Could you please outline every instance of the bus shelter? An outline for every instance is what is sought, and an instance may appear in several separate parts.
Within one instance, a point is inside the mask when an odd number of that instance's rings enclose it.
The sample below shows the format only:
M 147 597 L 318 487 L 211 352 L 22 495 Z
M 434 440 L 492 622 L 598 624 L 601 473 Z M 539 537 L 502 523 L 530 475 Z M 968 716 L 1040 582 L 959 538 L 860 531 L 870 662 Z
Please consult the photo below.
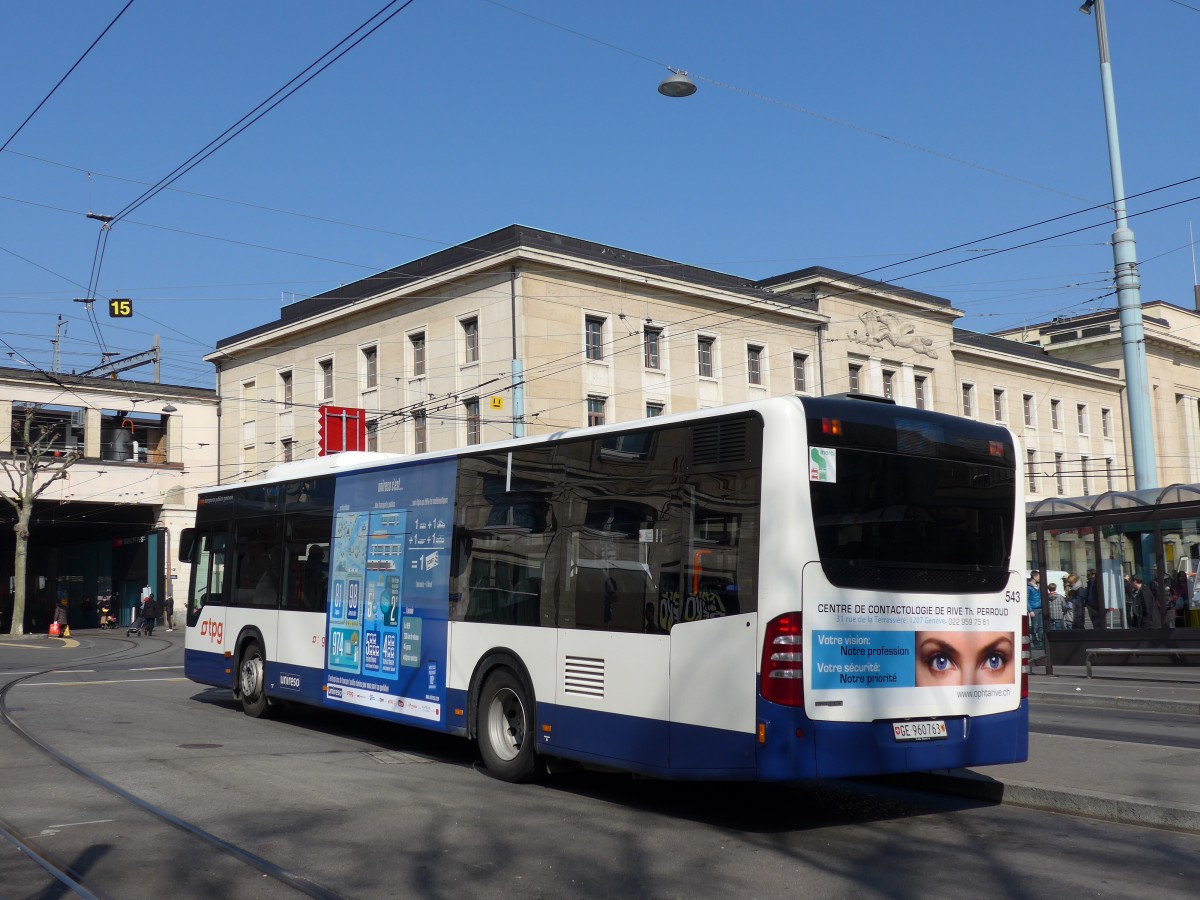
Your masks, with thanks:
M 1029 569 L 1041 571 L 1044 647 L 1034 647 L 1034 658 L 1045 654 L 1051 664 L 1084 665 L 1086 648 L 1200 649 L 1200 484 L 1175 484 L 1168 487 L 1106 493 L 1073 498 L 1055 497 L 1026 503 Z M 1152 608 L 1137 600 L 1132 579 L 1141 578 L 1151 593 Z M 1090 608 L 1065 600 L 1091 599 Z M 1050 584 L 1054 584 L 1064 603 L 1052 597 Z

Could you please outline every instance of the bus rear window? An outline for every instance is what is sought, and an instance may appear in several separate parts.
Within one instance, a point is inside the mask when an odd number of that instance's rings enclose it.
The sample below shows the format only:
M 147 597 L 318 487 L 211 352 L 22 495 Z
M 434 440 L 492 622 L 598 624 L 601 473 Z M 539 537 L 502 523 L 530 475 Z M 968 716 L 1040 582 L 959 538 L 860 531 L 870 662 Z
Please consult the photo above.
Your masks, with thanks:
M 840 587 L 879 590 L 902 590 L 956 593 L 988 592 L 1003 588 L 1008 578 L 1015 498 L 1014 470 L 1012 466 L 839 447 L 836 451 L 836 478 L 810 483 L 814 524 L 821 564 L 829 581 Z

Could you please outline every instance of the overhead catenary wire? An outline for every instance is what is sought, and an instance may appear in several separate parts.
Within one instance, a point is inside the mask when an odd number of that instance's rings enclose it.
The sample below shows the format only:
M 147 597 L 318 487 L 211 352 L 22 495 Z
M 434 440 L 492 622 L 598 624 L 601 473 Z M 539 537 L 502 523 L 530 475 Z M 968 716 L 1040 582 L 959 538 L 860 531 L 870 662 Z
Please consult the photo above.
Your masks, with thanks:
M 114 225 L 204 161 L 281 104 L 412 4 L 414 0 L 390 0 L 323 54 L 203 147 L 119 211 L 113 218 Z
M 6 151 L 11 143 L 22 131 L 90 53 L 135 1 L 129 0 L 124 6 L 78 58 L 25 119 L 0 147 L 0 153 Z

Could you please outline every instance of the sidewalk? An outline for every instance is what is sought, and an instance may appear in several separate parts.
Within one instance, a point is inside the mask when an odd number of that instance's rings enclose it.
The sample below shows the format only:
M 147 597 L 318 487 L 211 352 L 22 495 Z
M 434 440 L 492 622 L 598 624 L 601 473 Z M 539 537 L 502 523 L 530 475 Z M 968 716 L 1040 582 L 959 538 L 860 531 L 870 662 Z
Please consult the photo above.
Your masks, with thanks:
M 1126 823 L 1200 833 L 1200 750 L 1150 744 L 1030 733 L 1030 759 L 1025 763 L 941 772 L 917 778 L 921 786 L 975 798 Z M 1084 667 L 1055 666 L 1054 676 L 1034 674 L 1030 680 L 1030 701 L 1033 708 L 1050 704 L 1092 707 L 1102 717 L 1105 709 L 1124 709 L 1171 713 L 1193 718 L 1190 723 L 1200 727 L 1200 667 L 1096 666 L 1090 680 Z

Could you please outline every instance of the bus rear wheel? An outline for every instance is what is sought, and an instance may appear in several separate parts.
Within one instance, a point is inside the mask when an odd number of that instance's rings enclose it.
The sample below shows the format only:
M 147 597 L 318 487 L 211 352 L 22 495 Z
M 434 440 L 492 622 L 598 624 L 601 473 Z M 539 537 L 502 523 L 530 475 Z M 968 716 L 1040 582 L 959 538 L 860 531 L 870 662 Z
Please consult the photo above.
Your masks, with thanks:
M 488 771 L 501 780 L 517 783 L 530 780 L 535 770 L 535 742 L 532 717 L 533 707 L 528 691 L 517 676 L 509 669 L 499 669 L 486 679 L 479 695 L 477 736 L 481 755 Z
M 238 686 L 243 710 L 246 715 L 256 718 L 267 717 L 272 709 L 265 690 L 266 680 L 265 672 L 266 666 L 265 655 L 260 644 L 255 641 L 250 641 L 243 650 L 238 667 Z

